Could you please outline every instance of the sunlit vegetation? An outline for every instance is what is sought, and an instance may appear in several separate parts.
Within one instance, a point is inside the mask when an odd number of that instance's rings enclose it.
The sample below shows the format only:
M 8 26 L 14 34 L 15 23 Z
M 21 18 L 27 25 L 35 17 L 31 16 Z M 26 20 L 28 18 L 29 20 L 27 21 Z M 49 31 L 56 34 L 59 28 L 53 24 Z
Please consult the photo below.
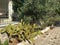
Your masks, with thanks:
M 34 39 L 32 38 L 38 35 L 39 34 L 41 34 L 40 30 L 36 24 L 30 25 L 32 24 L 26 24 L 25 22 L 21 21 L 19 24 L 15 25 L 11 25 L 11 24 L 7 26 L 1 30 L 0 29 L 0 33 L 4 33 L 8 34 L 9 38 L 15 38 L 20 41 L 24 41 L 22 40 L 26 41 L 26 39 L 29 43 L 29 39 L 30 40 Z

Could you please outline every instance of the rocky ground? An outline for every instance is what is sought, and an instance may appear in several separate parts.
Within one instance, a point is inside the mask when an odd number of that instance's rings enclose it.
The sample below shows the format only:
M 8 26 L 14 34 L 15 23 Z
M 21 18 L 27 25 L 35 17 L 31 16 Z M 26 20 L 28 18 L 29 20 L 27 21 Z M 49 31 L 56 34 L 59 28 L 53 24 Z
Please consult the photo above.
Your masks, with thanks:
M 28 44 L 31 45 L 60 45 L 60 27 L 56 27 L 52 30 L 50 30 L 39 37 L 35 40 L 34 41 L 32 44 Z

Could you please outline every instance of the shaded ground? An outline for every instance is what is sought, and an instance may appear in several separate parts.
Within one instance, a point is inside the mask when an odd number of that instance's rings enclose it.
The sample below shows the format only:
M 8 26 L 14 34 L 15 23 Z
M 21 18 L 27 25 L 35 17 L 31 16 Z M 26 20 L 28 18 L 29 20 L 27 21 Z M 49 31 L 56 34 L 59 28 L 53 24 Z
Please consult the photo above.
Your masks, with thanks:
M 39 37 L 38 36 L 38 40 L 37 38 L 33 43 L 35 44 L 28 44 L 31 45 L 60 45 L 60 27 L 56 27 L 52 30 L 50 30 L 44 34 Z

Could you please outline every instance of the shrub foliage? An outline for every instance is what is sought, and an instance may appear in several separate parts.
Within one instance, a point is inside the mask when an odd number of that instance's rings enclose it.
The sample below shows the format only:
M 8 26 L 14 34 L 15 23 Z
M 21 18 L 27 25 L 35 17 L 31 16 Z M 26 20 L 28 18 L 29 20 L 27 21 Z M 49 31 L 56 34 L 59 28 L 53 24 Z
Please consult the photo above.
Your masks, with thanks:
M 5 27 L 4 29 L 0 30 L 0 33 L 7 33 L 10 39 L 11 38 L 15 38 L 20 41 L 21 41 L 25 40 L 24 41 L 28 40 L 26 41 L 32 40 L 32 38 L 36 36 L 36 35 L 41 33 L 40 30 L 36 24 L 30 25 L 31 24 L 27 24 L 21 21 L 19 24 L 15 25 L 11 25 L 11 24 Z
M 51 20 L 53 20 L 54 23 L 56 20 L 54 20 L 60 16 L 60 1 L 58 0 L 53 0 L 55 1 L 51 0 L 15 0 L 17 1 L 13 0 L 14 5 L 12 6 L 15 8 L 13 8 L 16 13 L 17 11 L 17 15 L 20 21 L 22 18 L 26 23 L 29 22 L 27 23 L 33 22 L 34 23 L 36 21 L 40 21 L 41 24 L 41 20 L 45 23 L 51 22 L 51 24 L 53 24 L 52 21 L 48 21 Z M 57 16 L 57 17 L 56 18 L 56 16 Z M 52 18 L 54 19 L 51 19 Z M 49 25 L 50 25 L 50 24 L 49 23 Z

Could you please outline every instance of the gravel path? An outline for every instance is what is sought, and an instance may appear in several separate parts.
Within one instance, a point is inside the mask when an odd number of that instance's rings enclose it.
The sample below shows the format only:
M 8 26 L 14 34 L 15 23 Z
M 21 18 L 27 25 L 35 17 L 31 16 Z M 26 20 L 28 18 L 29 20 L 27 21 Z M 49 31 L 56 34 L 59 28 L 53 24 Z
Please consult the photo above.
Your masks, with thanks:
M 50 30 L 44 34 L 39 37 L 37 37 L 39 38 L 35 40 L 34 43 L 35 44 L 29 44 L 32 45 L 60 45 L 60 27 L 56 27 L 52 30 Z

